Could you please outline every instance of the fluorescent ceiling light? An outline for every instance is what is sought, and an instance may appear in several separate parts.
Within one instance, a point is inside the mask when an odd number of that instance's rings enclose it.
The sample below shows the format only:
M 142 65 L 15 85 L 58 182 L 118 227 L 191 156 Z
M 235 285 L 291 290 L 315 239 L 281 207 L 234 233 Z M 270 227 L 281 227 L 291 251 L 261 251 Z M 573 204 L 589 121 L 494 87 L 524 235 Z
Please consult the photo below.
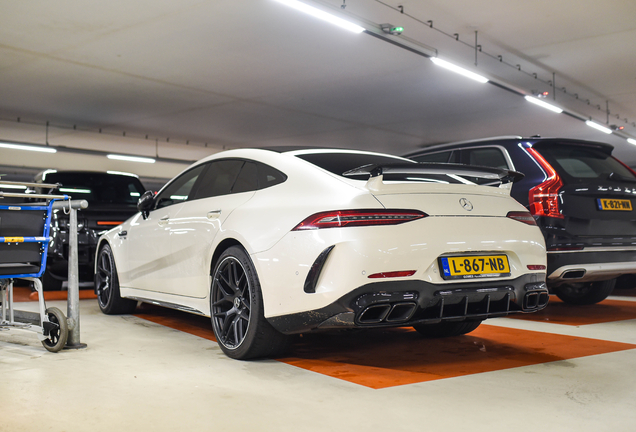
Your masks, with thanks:
M 155 159 L 143 157 L 131 156 L 125 155 L 109 154 L 108 153 L 107 158 L 115 160 L 119 160 L 132 162 L 149 163 L 155 163 Z
M 631 144 L 636 145 L 636 139 L 630 138 L 629 139 L 628 137 L 627 142 Z
M 612 133 L 611 129 L 605 127 L 599 124 L 589 120 L 585 123 L 589 126 L 607 134 L 611 134 Z
M 556 113 L 562 113 L 563 111 L 562 109 L 553 105 L 536 98 L 529 96 L 524 96 L 527 101 L 544 108 Z
M 436 57 L 430 57 L 431 61 L 435 64 L 442 67 L 464 76 L 474 80 L 481 83 L 486 83 L 490 80 L 482 76 L 461 67 L 455 65 L 444 60 L 442 60 Z
M 277 1 L 298 10 L 320 19 L 331 23 L 345 29 L 355 33 L 360 33 L 364 31 L 364 28 L 336 16 L 323 11 L 296 0 L 275 0 Z
M 0 142 L 0 148 L 5 148 L 19 150 L 34 151 L 38 152 L 53 153 L 57 153 L 57 149 L 45 146 L 36 146 L 17 144 L 10 143 L 4 142 Z

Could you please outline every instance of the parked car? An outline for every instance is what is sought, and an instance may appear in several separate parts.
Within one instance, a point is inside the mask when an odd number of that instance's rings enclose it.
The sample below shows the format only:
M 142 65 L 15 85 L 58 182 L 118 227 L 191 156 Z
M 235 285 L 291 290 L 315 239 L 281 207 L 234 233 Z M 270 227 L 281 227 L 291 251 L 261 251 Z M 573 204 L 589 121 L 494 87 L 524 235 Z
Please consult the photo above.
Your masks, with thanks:
M 471 332 L 486 318 L 542 309 L 549 299 L 544 277 L 546 261 L 544 240 L 531 215 L 509 195 L 511 181 L 522 176 L 509 170 L 420 164 L 398 157 L 361 151 L 306 149 L 244 149 L 222 152 L 199 161 L 174 178 L 155 195 L 147 191 L 138 202 L 140 212 L 99 239 L 95 268 L 95 286 L 100 308 L 105 314 L 132 313 L 139 300 L 211 317 L 212 326 L 221 349 L 232 358 L 243 359 L 276 355 L 284 349 L 288 335 L 316 330 L 408 326 L 427 336 L 451 336 Z M 500 183 L 499 188 L 476 185 L 457 176 L 458 172 Z
M 432 146 L 406 156 L 420 162 L 450 162 L 495 167 L 523 172 L 526 176 L 513 186 L 511 195 L 532 213 L 543 233 L 547 247 L 548 261 L 547 282 L 549 289 L 565 302 L 576 304 L 595 304 L 610 295 L 618 278 L 625 282 L 632 281 L 636 270 L 636 215 L 634 208 L 636 193 L 636 172 L 611 155 L 613 147 L 604 143 L 558 138 L 543 138 L 535 136 L 530 138 L 514 137 L 493 138 Z
M 118 225 L 137 212 L 136 203 L 145 190 L 138 177 L 132 174 L 113 172 L 68 171 L 45 170 L 37 175 L 34 180 L 37 183 L 58 183 L 60 188 L 52 190 L 52 193 L 60 193 L 68 195 L 73 199 L 86 199 L 89 204 L 88 208 L 78 212 L 78 250 L 79 278 L 80 282 L 94 282 L 93 265 L 97 242 L 100 235 L 113 227 Z M 69 215 L 62 210 L 54 210 L 51 223 L 51 241 L 48 251 L 47 266 L 42 278 L 44 290 L 59 290 L 68 276 L 68 249 Z

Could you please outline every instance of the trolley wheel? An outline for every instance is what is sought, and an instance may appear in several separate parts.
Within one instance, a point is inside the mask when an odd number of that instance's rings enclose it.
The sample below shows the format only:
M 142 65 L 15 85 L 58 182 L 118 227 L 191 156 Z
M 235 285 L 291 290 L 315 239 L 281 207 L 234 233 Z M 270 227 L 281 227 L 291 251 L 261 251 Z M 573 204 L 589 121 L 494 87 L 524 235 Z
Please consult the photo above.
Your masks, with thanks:
M 64 348 L 68 337 L 68 327 L 66 318 L 61 310 L 55 307 L 46 308 L 46 314 L 48 318 L 49 322 L 53 324 L 53 328 L 49 332 L 48 338 L 42 341 L 43 346 L 50 352 L 58 352 Z

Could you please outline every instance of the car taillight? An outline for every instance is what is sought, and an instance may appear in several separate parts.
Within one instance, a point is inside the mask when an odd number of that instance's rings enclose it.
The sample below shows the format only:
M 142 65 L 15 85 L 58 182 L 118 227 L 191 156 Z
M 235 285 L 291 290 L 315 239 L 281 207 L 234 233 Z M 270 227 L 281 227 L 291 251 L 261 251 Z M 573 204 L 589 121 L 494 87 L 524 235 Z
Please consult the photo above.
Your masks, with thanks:
M 518 211 L 512 211 L 507 213 L 506 217 L 516 220 L 529 225 L 537 225 L 535 220 L 531 213 L 530 212 Z
M 562 181 L 557 173 L 545 159 L 533 148 L 526 149 L 543 169 L 548 177 L 544 182 L 530 189 L 529 194 L 529 209 L 532 214 L 536 216 L 543 216 L 557 218 L 565 218 L 560 212 L 558 201 L 559 199 L 558 192 L 563 185 Z
M 612 156 L 612 158 L 616 160 L 616 161 L 622 165 L 636 177 L 636 173 L 631 167 L 627 165 L 623 162 L 621 160 L 617 159 L 616 158 Z
M 415 210 L 376 210 L 372 209 L 368 210 L 347 210 L 320 212 L 310 216 L 295 227 L 292 231 L 342 227 L 385 225 L 395 225 L 423 218 L 428 216 L 426 213 Z

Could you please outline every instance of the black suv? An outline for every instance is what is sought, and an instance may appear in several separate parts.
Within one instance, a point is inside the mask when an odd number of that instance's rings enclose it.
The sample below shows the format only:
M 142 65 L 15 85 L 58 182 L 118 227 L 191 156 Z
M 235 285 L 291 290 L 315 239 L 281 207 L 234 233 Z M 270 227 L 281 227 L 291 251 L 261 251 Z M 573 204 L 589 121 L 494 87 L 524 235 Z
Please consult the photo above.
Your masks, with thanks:
M 405 156 L 420 162 L 448 162 L 504 168 L 525 173 L 525 178 L 513 185 L 511 195 L 531 212 L 545 236 L 548 258 L 547 281 L 549 289 L 565 302 L 576 304 L 591 304 L 599 302 L 612 293 L 618 277 L 622 281 L 633 280 L 636 270 L 636 173 L 611 155 L 613 147 L 607 144 L 580 140 L 534 137 L 501 137 L 432 146 Z
M 111 172 L 65 171 L 46 170 L 38 174 L 33 181 L 37 183 L 60 184 L 59 188 L 50 193 L 68 195 L 73 199 L 83 199 L 88 201 L 89 207 L 78 212 L 78 246 L 79 278 L 80 282 L 93 282 L 93 265 L 97 240 L 102 233 L 120 224 L 137 212 L 137 201 L 145 190 L 137 176 L 131 174 Z M 69 216 L 62 210 L 53 210 L 50 234 L 53 240 L 49 245 L 46 270 L 43 276 L 43 286 L 45 290 L 60 290 L 68 275 L 68 248 Z

